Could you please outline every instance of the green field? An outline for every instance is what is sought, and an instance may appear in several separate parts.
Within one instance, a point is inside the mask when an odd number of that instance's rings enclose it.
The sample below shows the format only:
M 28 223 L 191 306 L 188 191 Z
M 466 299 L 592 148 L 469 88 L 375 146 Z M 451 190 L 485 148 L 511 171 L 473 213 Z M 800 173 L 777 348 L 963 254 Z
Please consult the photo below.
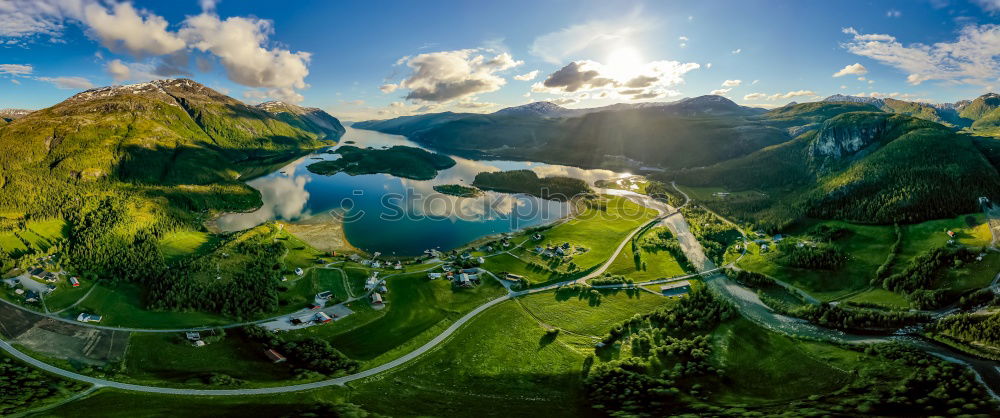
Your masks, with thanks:
M 180 333 L 133 333 L 130 340 L 128 354 L 125 360 L 125 371 L 128 378 L 153 383 L 161 382 L 182 383 L 189 383 L 201 386 L 207 383 L 205 379 L 212 374 L 223 374 L 239 379 L 256 382 L 273 382 L 292 379 L 294 375 L 292 368 L 286 365 L 271 363 L 264 355 L 262 345 L 243 338 L 241 331 L 231 329 L 221 341 L 212 342 L 202 347 L 195 347 Z
M 75 318 L 78 313 L 83 312 L 103 315 L 101 325 L 110 326 L 145 328 L 180 328 L 210 326 L 227 324 L 232 321 L 223 317 L 206 313 L 192 312 L 152 311 L 142 308 L 142 291 L 137 285 L 124 283 L 119 283 L 112 288 L 102 284 L 98 285 L 89 296 L 73 309 L 67 311 L 63 316 Z
M 824 225 L 835 228 L 844 228 L 850 231 L 846 236 L 833 242 L 849 257 L 838 269 L 832 271 L 816 270 L 783 266 L 774 261 L 778 255 L 777 251 L 762 253 L 757 245 L 750 245 L 747 254 L 738 264 L 740 268 L 765 274 L 794 285 L 806 291 L 818 299 L 825 301 L 836 299 L 849 293 L 867 288 L 877 269 L 884 262 L 895 239 L 895 235 L 891 226 L 880 226 L 860 225 L 837 221 L 807 221 L 787 232 L 784 236 L 794 239 L 802 236 L 813 227 Z
M 578 267 L 577 271 L 584 272 L 606 261 L 628 233 L 657 217 L 657 212 L 623 198 L 614 196 L 606 196 L 606 210 L 593 207 L 586 207 L 573 219 L 543 232 L 543 239 L 539 241 L 532 241 L 515 251 L 517 255 L 525 260 L 534 262 L 540 265 L 551 265 L 551 263 L 532 251 L 535 246 L 561 245 L 568 241 L 573 248 L 582 247 L 588 249 L 585 253 L 572 256 L 572 260 Z M 557 272 L 564 273 L 568 272 L 568 262 L 553 267 Z
M 896 265 L 896 272 L 906 266 L 911 259 L 929 251 L 946 245 L 952 238 L 947 235 L 947 231 L 952 230 L 955 234 L 955 240 L 958 244 L 970 246 L 987 246 L 991 243 L 992 237 L 984 214 L 970 214 L 948 219 L 934 220 L 912 225 L 908 225 L 903 228 L 904 239 Z
M 352 329 L 345 331 L 340 327 L 323 326 L 292 333 L 291 336 L 319 336 L 328 340 L 335 347 L 353 359 L 371 361 L 398 348 L 428 330 L 454 320 L 490 299 L 503 295 L 505 291 L 495 280 L 485 277 L 479 286 L 469 289 L 455 288 L 448 280 L 428 280 L 425 273 L 414 273 L 388 278 L 385 309 L 378 311 L 367 310 L 360 318 L 352 318 L 353 314 L 342 321 L 365 321 Z M 368 300 L 359 300 L 356 305 L 368 305 Z M 379 362 L 385 361 L 386 357 L 382 357 Z M 397 352 L 399 356 L 405 353 Z
M 838 363 L 857 357 L 857 353 L 823 344 L 801 341 L 762 329 L 747 320 L 739 319 L 722 325 L 712 334 L 713 362 L 725 370 L 724 378 L 708 384 L 711 389 L 713 401 L 731 405 L 750 405 L 802 398 L 812 395 L 820 395 L 838 390 L 852 380 L 850 374 L 836 367 Z
M 28 250 L 24 244 L 13 231 L 0 232 L 0 249 L 7 253 L 11 253 Z
M 879 288 L 875 288 L 844 299 L 844 300 L 857 303 L 872 304 L 883 306 L 891 308 L 906 309 L 910 308 L 910 303 L 903 295 L 887 290 Z
M 573 296 L 569 297 L 552 292 L 543 292 L 530 295 L 517 299 L 527 312 L 542 323 L 574 333 L 600 337 L 604 335 L 613 327 L 637 314 L 647 313 L 669 302 L 668 298 L 642 291 L 627 292 L 621 291 L 601 291 L 602 296 L 599 302 L 592 302 L 589 298 Z
M 306 273 L 303 277 L 283 282 L 283 286 L 289 289 L 279 294 L 279 304 L 284 308 L 295 310 L 303 308 L 313 303 L 317 294 L 324 291 L 329 291 L 333 292 L 335 299 L 332 303 L 348 300 L 349 296 L 345 287 L 345 280 L 343 274 L 340 270 L 319 268 L 315 268 Z
M 80 287 L 73 287 L 69 282 L 69 276 L 62 276 L 56 284 L 57 290 L 45 296 L 45 304 L 49 311 L 54 312 L 67 308 L 85 296 L 90 289 L 97 284 L 92 280 L 80 279 Z
M 497 274 L 502 272 L 506 272 L 523 276 L 531 283 L 544 283 L 558 279 L 559 275 L 549 270 L 538 268 L 534 268 L 511 254 L 506 253 L 486 258 L 486 262 L 481 267 Z
M 466 416 L 475 411 L 474 415 L 503 416 L 532 416 L 544 411 L 545 416 L 585 416 L 593 413 L 582 405 L 580 385 L 583 357 L 577 350 L 578 342 L 568 335 L 561 335 L 554 339 L 547 337 L 545 330 L 515 302 L 509 300 L 490 309 L 471 321 L 442 346 L 409 365 L 352 385 L 349 402 L 366 405 L 366 409 L 393 416 Z
M 633 251 L 633 244 L 629 243 L 618 256 L 606 272 L 627 277 L 637 282 L 647 281 L 684 275 L 685 271 L 671 253 L 665 250 L 653 252 L 640 248 L 640 262 L 637 266 Z
M 218 241 L 217 237 L 206 232 L 185 229 L 172 232 L 165 235 L 159 242 L 159 247 L 165 259 L 169 261 L 197 254 L 201 254 Z
M 307 243 L 283 230 L 276 233 L 276 239 L 284 245 L 288 251 L 283 260 L 286 270 L 292 271 L 296 268 L 305 268 L 320 265 L 315 261 L 325 253 L 311 247 Z
M 110 389 L 103 389 L 81 400 L 65 404 L 35 416 L 50 417 L 112 417 L 133 418 L 137 416 L 176 416 L 213 418 L 223 416 L 253 416 L 264 417 L 297 415 L 296 411 L 304 412 L 317 403 L 325 403 L 336 402 L 340 396 L 341 389 L 327 389 L 279 395 L 262 395 L 251 397 L 230 396 L 226 397 L 192 397 L 128 392 Z

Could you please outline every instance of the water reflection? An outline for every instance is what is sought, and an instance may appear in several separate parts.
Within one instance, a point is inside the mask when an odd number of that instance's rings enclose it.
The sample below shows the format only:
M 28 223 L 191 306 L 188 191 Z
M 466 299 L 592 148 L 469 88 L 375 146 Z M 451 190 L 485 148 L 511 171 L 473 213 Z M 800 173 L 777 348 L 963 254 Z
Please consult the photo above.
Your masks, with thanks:
M 344 233 L 353 246 L 370 251 L 379 251 L 385 254 L 416 255 L 429 248 L 450 249 L 484 236 L 551 222 L 569 214 L 567 203 L 539 199 L 531 196 L 487 192 L 475 198 L 461 198 L 434 192 L 434 185 L 453 184 L 471 185 L 477 173 L 488 171 L 530 169 L 542 177 L 555 175 L 576 177 L 592 183 L 597 180 L 619 177 L 617 173 L 607 170 L 592 170 L 522 161 L 477 161 L 453 156 L 457 165 L 440 172 L 433 180 L 421 181 L 400 178 L 385 174 L 351 176 L 343 173 L 328 176 L 311 174 L 305 167 L 314 162 L 339 157 L 324 150 L 294 161 L 276 172 L 247 183 L 261 192 L 264 204 L 260 209 L 249 213 L 227 214 L 217 219 L 219 229 L 230 231 L 246 229 L 270 220 L 305 221 L 311 217 L 336 212 L 345 219 Z M 403 137 L 348 127 L 343 141 L 354 141 L 357 147 L 380 147 L 397 145 L 421 147 Z

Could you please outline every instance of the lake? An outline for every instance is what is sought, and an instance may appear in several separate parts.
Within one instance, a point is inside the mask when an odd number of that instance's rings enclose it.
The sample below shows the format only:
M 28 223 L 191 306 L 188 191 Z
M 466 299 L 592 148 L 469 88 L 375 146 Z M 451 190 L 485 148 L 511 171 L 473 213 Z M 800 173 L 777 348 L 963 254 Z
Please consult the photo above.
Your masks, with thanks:
M 566 203 L 540 199 L 532 196 L 487 192 L 475 198 L 461 198 L 435 192 L 432 186 L 447 184 L 471 184 L 478 173 L 485 171 L 528 169 L 543 177 L 557 175 L 580 178 L 591 184 L 596 180 L 616 178 L 622 175 L 609 170 L 592 170 L 533 162 L 472 160 L 450 155 L 457 162 L 454 167 L 442 171 L 432 180 L 418 181 L 381 174 L 351 176 L 343 172 L 328 176 L 311 173 L 306 169 L 308 165 L 321 160 L 340 158 L 326 151 L 352 141 L 354 146 L 378 148 L 399 145 L 424 148 L 402 136 L 348 127 L 339 144 L 300 158 L 270 174 L 250 180 L 247 184 L 261 192 L 263 205 L 254 212 L 224 214 L 215 221 L 217 228 L 227 232 L 247 229 L 272 220 L 279 220 L 291 223 L 306 223 L 319 219 L 336 219 L 343 224 L 343 233 L 350 244 L 369 253 L 380 252 L 385 255 L 416 256 L 428 249 L 450 250 L 482 237 L 550 223 L 569 214 L 569 207 Z

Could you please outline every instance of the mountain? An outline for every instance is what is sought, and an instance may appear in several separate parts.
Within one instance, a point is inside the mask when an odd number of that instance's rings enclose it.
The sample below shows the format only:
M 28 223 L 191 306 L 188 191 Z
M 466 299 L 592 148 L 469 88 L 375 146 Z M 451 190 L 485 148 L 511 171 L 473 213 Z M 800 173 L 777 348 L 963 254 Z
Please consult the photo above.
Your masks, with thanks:
M 324 111 L 318 108 L 308 108 L 282 102 L 278 101 L 268 101 L 255 106 L 256 108 L 270 113 L 290 124 L 299 128 L 315 132 L 323 132 L 332 137 L 338 137 L 343 135 L 346 131 L 341 122 Z
M 749 190 L 765 191 L 768 197 L 723 202 L 723 210 L 745 221 L 754 222 L 763 228 L 777 229 L 802 215 L 867 223 L 915 222 L 978 211 L 978 196 L 996 196 L 1000 191 L 1000 175 L 970 136 L 957 133 L 942 125 L 906 115 L 880 112 L 870 105 L 850 102 L 800 104 L 799 115 L 824 115 L 814 129 L 809 129 L 793 140 L 708 167 L 680 171 L 667 175 L 671 179 L 690 186 L 721 185 L 732 191 Z M 848 103 L 854 106 L 868 106 L 868 111 L 842 112 Z
M 313 118 L 332 124 L 333 116 L 313 112 L 308 116 L 287 117 L 250 106 L 190 80 L 178 79 L 86 90 L 50 108 L 35 111 L 0 128 L 0 183 L 5 189 L 4 198 L 28 198 L 39 193 L 27 192 L 44 183 L 104 179 L 150 185 L 215 184 L 234 182 L 247 167 L 274 159 L 286 158 L 337 139 L 339 134 L 314 122 Z
M 485 154 L 495 157 L 522 159 L 599 167 L 636 167 L 646 165 L 672 167 L 687 167 L 710 164 L 791 139 L 786 133 L 750 118 L 759 114 L 759 110 L 744 108 L 721 96 L 702 96 L 669 103 L 649 103 L 577 110 L 573 109 L 558 110 L 551 106 L 534 104 L 488 115 L 452 113 L 430 114 L 356 123 L 355 127 L 402 135 L 431 147 L 458 152 Z M 553 117 L 554 112 L 566 114 L 580 113 L 573 116 Z
M 8 122 L 25 116 L 31 113 L 33 110 L 21 109 L 6 108 L 4 109 L 0 109 L 0 122 Z
M 981 116 L 971 117 L 959 113 L 969 105 L 970 101 L 961 101 L 954 103 L 935 104 L 900 100 L 889 98 L 882 99 L 878 98 L 851 96 L 837 94 L 826 98 L 822 102 L 845 102 L 869 104 L 889 113 L 903 114 L 957 128 L 970 127 L 975 119 Z
M 885 102 L 880 98 L 864 97 L 836 94 L 823 99 L 823 102 L 842 102 L 859 103 L 872 105 L 881 108 Z
M 579 112 L 568 109 L 550 102 L 534 102 L 525 105 L 510 107 L 502 109 L 493 113 L 493 115 L 500 116 L 526 116 L 549 117 L 562 117 L 574 114 Z

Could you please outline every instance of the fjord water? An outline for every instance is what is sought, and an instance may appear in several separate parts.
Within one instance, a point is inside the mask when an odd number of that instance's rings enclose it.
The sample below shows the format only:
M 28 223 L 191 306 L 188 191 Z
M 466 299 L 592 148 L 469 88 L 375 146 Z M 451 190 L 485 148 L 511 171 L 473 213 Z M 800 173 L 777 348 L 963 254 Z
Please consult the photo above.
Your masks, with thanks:
M 342 218 L 344 234 L 352 245 L 365 251 L 404 256 L 418 255 L 428 248 L 448 250 L 482 237 L 552 222 L 568 214 L 569 206 L 565 203 L 541 199 L 531 196 L 486 192 L 482 197 L 460 198 L 435 192 L 432 186 L 446 184 L 471 184 L 479 172 L 504 170 L 527 169 L 534 171 L 541 177 L 559 175 L 580 178 L 592 184 L 596 180 L 618 177 L 618 173 L 607 170 L 589 170 L 573 167 L 522 161 L 480 161 L 451 156 L 457 162 L 454 167 L 441 171 L 433 180 L 419 181 L 381 174 L 351 176 L 343 172 L 330 176 L 310 173 L 306 168 L 309 164 L 325 159 L 337 159 L 339 155 L 325 152 L 351 141 L 358 147 L 421 146 L 404 137 L 348 127 L 339 144 L 303 157 L 270 174 L 252 180 L 247 183 L 262 193 L 263 206 L 254 212 L 225 214 L 216 220 L 216 225 L 223 231 L 243 230 L 271 220 L 301 222 L 320 217 Z

